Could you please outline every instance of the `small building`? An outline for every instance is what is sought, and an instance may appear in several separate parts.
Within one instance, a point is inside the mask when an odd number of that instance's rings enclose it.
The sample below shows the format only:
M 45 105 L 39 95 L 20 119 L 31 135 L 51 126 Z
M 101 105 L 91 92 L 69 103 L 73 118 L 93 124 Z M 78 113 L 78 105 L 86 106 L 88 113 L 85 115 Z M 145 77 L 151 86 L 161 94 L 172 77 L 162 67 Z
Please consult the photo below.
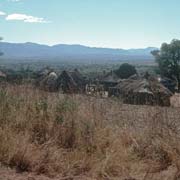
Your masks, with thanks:
M 58 90 L 63 92 L 64 93 L 84 93 L 86 88 L 86 84 L 87 84 L 85 79 L 80 72 L 76 69 L 72 72 L 64 71 L 60 74 L 60 75 L 57 80 L 57 88 Z
M 55 72 L 51 72 L 45 76 L 39 83 L 40 89 L 47 91 L 53 92 L 57 91 L 57 82 L 58 76 Z
M 110 88 L 109 91 L 109 96 L 113 96 L 120 97 L 123 101 L 123 102 L 127 104 L 146 105 L 155 105 L 166 106 L 170 106 L 170 98 L 172 95 L 171 91 L 170 91 L 164 86 L 160 83 L 154 78 L 149 77 L 148 79 L 143 78 L 135 79 L 131 79 L 123 80 L 115 87 Z
M 7 76 L 4 72 L 0 71 L 0 83 L 2 84 L 7 81 Z
M 107 91 L 108 91 L 109 88 L 114 87 L 119 84 L 120 79 L 116 74 L 114 71 L 112 71 L 110 72 L 100 79 L 99 83 L 103 85 L 104 86 L 104 90 Z
M 5 80 L 7 76 L 4 72 L 0 71 L 0 80 Z
M 48 76 L 52 71 L 53 73 L 53 70 L 48 67 L 44 68 L 34 73 L 34 77 L 35 81 L 34 82 L 35 86 L 39 86 L 37 87 L 42 86 L 42 81 L 44 81 Z

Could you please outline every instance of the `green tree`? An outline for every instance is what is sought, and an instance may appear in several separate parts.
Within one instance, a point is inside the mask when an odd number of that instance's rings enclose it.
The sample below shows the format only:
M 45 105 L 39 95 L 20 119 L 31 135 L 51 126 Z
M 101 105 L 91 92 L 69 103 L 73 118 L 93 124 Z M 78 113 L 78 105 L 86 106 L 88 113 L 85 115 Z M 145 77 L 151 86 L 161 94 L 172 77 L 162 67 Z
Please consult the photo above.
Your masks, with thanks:
M 0 56 L 4 55 L 3 54 L 0 50 Z M 4 38 L 0 37 L 0 41 L 4 40 L 2 39 Z
M 115 71 L 118 76 L 123 79 L 126 79 L 133 75 L 137 73 L 136 68 L 134 66 L 127 63 L 125 63 L 121 65 L 118 70 Z
M 173 39 L 170 44 L 164 43 L 161 46 L 160 50 L 158 50 L 152 51 L 152 55 L 155 57 L 156 61 L 158 64 L 159 69 L 162 76 L 167 77 L 171 79 L 176 81 L 178 85 L 178 91 L 180 91 L 180 40 Z

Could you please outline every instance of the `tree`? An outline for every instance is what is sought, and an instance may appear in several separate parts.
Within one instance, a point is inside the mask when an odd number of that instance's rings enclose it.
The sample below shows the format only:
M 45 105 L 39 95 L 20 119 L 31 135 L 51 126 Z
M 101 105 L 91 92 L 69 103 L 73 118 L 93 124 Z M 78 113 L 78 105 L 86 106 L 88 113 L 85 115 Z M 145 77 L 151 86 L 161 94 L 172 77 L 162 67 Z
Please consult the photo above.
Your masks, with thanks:
M 0 56 L 4 55 L 3 54 L 0 50 Z M 0 37 L 0 41 L 4 40 L 2 39 L 4 38 Z
M 170 44 L 164 43 L 161 46 L 160 50 L 158 50 L 152 51 L 152 55 L 155 57 L 156 61 L 158 63 L 159 71 L 160 69 L 160 74 L 165 77 L 169 78 L 176 81 L 178 85 L 178 91 L 180 91 L 180 40 L 179 40 L 173 39 Z
M 121 65 L 117 71 L 116 69 L 116 73 L 120 78 L 125 79 L 126 79 L 133 75 L 137 73 L 136 68 L 134 66 L 127 63 L 125 63 Z

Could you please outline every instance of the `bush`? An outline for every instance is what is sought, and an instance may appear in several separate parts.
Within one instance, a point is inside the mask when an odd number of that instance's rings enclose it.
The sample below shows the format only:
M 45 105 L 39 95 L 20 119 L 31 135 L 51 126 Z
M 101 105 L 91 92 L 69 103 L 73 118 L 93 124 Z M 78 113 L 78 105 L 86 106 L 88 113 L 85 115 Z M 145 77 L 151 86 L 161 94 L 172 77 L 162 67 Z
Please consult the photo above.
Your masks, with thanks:
M 121 65 L 118 70 L 115 71 L 118 76 L 122 79 L 126 79 L 133 75 L 137 73 L 136 68 L 134 66 L 127 63 L 125 63 Z

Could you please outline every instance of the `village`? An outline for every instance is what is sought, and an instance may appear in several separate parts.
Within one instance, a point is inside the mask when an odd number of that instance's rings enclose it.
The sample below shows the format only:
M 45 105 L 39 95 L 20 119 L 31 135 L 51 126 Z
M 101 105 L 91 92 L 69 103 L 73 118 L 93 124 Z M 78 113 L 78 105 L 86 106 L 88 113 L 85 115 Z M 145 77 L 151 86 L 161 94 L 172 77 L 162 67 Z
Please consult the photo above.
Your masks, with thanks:
M 177 99 L 177 83 L 167 78 L 162 78 L 157 75 L 151 75 L 147 72 L 140 74 L 136 73 L 125 79 L 120 78 L 115 71 L 111 70 L 111 71 L 102 75 L 92 79 L 81 74 L 79 70 L 75 69 L 72 71 L 65 70 L 60 73 L 58 73 L 51 68 L 44 68 L 34 73 L 34 78 L 31 82 L 32 85 L 44 91 L 53 92 L 58 92 L 64 94 L 83 94 L 89 96 L 104 98 L 117 98 L 126 104 L 145 105 L 172 106 L 172 99 Z M 8 78 L 4 72 L 0 72 L 1 81 L 6 82 Z M 14 78 L 16 82 L 16 77 L 14 77 Z
M 0 180 L 180 180 L 180 22 L 178 18 L 180 14 L 180 0 L 110 0 L 0 0 Z
M 64 180 L 72 177 L 72 180 L 106 180 L 106 176 L 110 177 L 109 180 L 113 179 L 132 180 L 140 180 L 146 174 L 146 180 L 160 180 L 166 177 L 171 180 L 175 180 L 170 177 L 179 177 L 179 172 L 177 164 L 179 160 L 174 157 L 176 153 L 174 150 L 178 146 L 179 140 L 179 117 L 180 97 L 178 91 L 178 84 L 171 79 L 159 75 L 146 72 L 142 73 L 136 71 L 132 65 L 122 64 L 120 67 L 106 72 L 99 73 L 96 77 L 87 76 L 78 69 L 66 70 L 66 69 L 59 71 L 48 66 L 37 71 L 26 69 L 19 71 L 14 71 L 5 69 L 0 71 L 0 140 L 1 144 L 0 149 L 0 160 L 2 163 L 0 170 L 0 175 L 7 180 L 27 180 L 31 179 L 36 180 Z M 133 71 L 128 70 L 124 71 L 124 66 L 132 67 Z M 94 170 L 94 166 L 97 162 L 99 169 Z M 119 71 L 123 65 L 123 73 Z M 122 174 L 122 167 L 126 172 Z M 107 159 L 107 153 L 109 153 L 109 159 Z M 101 169 L 105 165 L 105 169 Z
M 110 73 L 106 74 L 98 79 L 93 80 L 89 80 L 85 77 L 76 69 L 72 72 L 64 71 L 58 76 L 55 72 L 47 72 L 40 75 L 40 79 L 38 80 L 40 88 L 49 91 L 57 91 L 70 94 L 77 93 L 89 95 L 97 97 L 105 97 L 103 98 L 112 97 L 116 97 L 121 99 L 125 104 L 145 105 L 149 105 L 170 106 L 171 104 L 171 98 L 176 90 L 176 83 L 167 78 L 163 79 L 159 77 L 152 76 L 147 73 L 141 76 L 137 74 L 133 75 L 127 79 L 120 79 L 112 70 Z

